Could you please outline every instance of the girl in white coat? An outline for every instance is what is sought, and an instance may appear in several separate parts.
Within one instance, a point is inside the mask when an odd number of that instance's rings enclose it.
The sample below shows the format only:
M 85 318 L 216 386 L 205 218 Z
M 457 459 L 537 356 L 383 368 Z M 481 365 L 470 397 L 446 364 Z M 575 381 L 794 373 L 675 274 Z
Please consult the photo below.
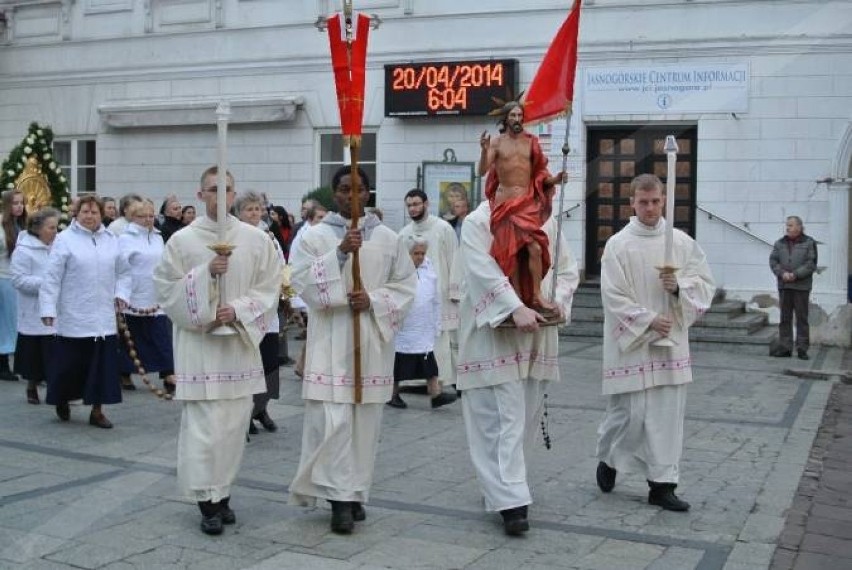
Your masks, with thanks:
M 12 256 L 10 267 L 12 282 L 17 292 L 17 338 L 14 363 L 14 371 L 28 381 L 26 393 L 28 403 L 36 405 L 40 403 L 37 387 L 40 382 L 47 380 L 46 370 L 52 350 L 56 327 L 43 325 L 39 317 L 39 292 L 47 267 L 51 245 L 56 237 L 60 213 L 56 210 L 47 206 L 29 218 L 27 231 L 20 234 L 17 244 Z

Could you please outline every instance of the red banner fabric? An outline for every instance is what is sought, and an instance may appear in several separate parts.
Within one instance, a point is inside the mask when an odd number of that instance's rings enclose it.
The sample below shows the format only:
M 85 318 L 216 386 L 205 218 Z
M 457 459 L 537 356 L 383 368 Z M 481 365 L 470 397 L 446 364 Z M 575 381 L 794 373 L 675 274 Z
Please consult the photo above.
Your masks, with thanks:
M 573 99 L 574 85 L 576 70 L 581 0 L 575 0 L 572 10 L 554 38 L 524 98 L 524 122 L 528 124 L 532 122 L 542 122 L 565 113 Z
M 329 39 L 343 136 L 360 136 L 362 132 L 365 86 L 365 75 L 367 44 L 370 27 L 370 17 L 360 13 L 354 15 L 354 31 L 351 43 L 347 41 L 343 28 L 345 19 L 342 14 L 338 13 L 327 20 Z

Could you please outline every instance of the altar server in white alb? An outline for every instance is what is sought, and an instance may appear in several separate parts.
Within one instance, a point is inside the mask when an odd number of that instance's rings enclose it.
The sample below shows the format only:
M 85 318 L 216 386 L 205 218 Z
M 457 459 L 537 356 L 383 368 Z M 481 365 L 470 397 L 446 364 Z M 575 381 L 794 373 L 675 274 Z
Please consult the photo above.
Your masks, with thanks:
M 687 511 L 690 505 L 674 494 L 679 480 L 679 463 L 682 451 L 686 385 L 693 381 L 687 329 L 710 307 L 715 291 L 715 285 L 703 251 L 693 239 L 680 230 L 673 230 L 673 264 L 677 269 L 676 273 L 661 274 L 657 268 L 664 265 L 666 219 L 661 217 L 665 198 L 661 181 L 655 175 L 643 174 L 631 181 L 631 205 L 635 212 L 628 225 L 608 240 L 602 257 L 601 290 L 604 309 L 603 394 L 609 396 L 606 414 L 598 430 L 597 456 L 599 460 L 596 477 L 602 492 L 611 492 L 618 472 L 638 472 L 646 478 L 650 488 L 648 503 L 673 511 Z M 655 341 L 667 336 L 675 346 L 658 346 Z M 669 312 L 665 311 L 667 297 Z
M 401 326 L 416 289 L 416 276 L 410 256 L 396 233 L 385 226 L 371 213 L 359 218 L 358 229 L 350 229 L 352 180 L 351 166 L 344 166 L 334 174 L 331 185 L 338 212 L 327 215 L 322 222 L 307 229 L 297 248 L 291 252 L 292 284 L 310 310 L 302 395 L 305 401 L 304 422 L 300 464 L 290 487 L 290 503 L 306 506 L 313 505 L 318 498 L 328 500 L 332 507 L 331 530 L 343 534 L 353 532 L 354 522 L 365 519 L 364 505 L 369 496 L 384 404 L 391 396 L 393 382 L 394 336 Z M 353 370 L 353 314 L 360 313 L 360 347 L 363 388 L 362 404 L 355 404 Z M 359 250 L 363 289 L 353 293 L 351 252 Z M 359 167 L 359 194 L 362 210 L 369 198 L 369 178 Z
M 435 341 L 434 354 L 439 370 L 438 381 L 444 385 L 456 385 L 456 375 L 455 371 L 457 356 L 451 349 L 451 336 L 454 336 L 459 323 L 458 298 L 452 296 L 451 292 L 458 290 L 458 284 L 453 282 L 453 267 L 458 247 L 458 238 L 452 226 L 444 220 L 430 213 L 428 197 L 423 190 L 414 188 L 405 195 L 406 209 L 412 221 L 400 230 L 400 238 L 423 238 L 428 244 L 428 256 L 432 267 L 438 278 L 439 299 L 441 304 L 440 335 Z
M 267 390 L 258 346 L 268 330 L 266 315 L 278 302 L 282 277 L 280 262 L 268 234 L 228 215 L 225 220 L 224 242 L 236 246 L 230 256 L 217 255 L 208 247 L 219 242 L 217 216 L 217 167 L 210 167 L 203 173 L 197 197 L 206 205 L 206 217 L 199 217 L 189 226 L 174 234 L 167 244 L 163 259 L 154 272 L 158 302 L 174 324 L 176 399 L 184 402 L 178 446 L 178 482 L 185 494 L 197 502 L 202 514 L 201 530 L 208 534 L 221 534 L 224 524 L 234 524 L 235 516 L 230 506 L 231 487 L 240 465 L 253 404 L 252 395 Z M 227 336 L 209 334 L 210 330 L 220 324 L 233 327 L 238 334 Z M 227 208 L 231 207 L 235 195 L 233 177 L 227 173 Z M 224 288 L 224 304 L 219 305 L 219 286 Z
M 462 405 L 471 458 L 485 499 L 485 510 L 500 512 L 507 535 L 521 535 L 529 529 L 527 511 L 532 499 L 527 480 L 525 449 L 535 440 L 544 406 L 544 398 L 549 382 L 559 380 L 557 326 L 539 327 L 543 317 L 523 303 L 490 252 L 493 239 L 490 227 L 491 207 L 487 200 L 467 217 L 462 228 L 460 252 L 465 284 L 460 307 L 461 320 L 459 334 L 458 388 L 463 391 Z M 552 265 L 541 284 L 542 294 L 549 300 L 553 285 L 553 271 L 557 276 L 554 303 L 567 324 L 570 319 L 571 302 L 578 283 L 577 265 L 563 238 L 557 257 L 555 248 L 557 228 L 555 218 L 549 218 L 542 227 L 548 238 Z M 514 322 L 514 327 L 498 327 L 506 320 Z

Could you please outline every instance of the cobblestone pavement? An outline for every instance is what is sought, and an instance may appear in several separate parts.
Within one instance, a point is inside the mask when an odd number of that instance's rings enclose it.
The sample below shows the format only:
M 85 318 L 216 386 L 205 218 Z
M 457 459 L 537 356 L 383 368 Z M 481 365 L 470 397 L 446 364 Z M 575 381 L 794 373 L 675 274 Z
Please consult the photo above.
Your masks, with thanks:
M 177 495 L 174 469 L 180 404 L 158 400 L 144 391 L 125 393 L 125 403 L 105 408 L 116 429 L 103 431 L 87 425 L 88 408 L 72 405 L 72 422 L 60 424 L 51 407 L 26 405 L 23 383 L 0 382 L 0 568 L 43 569 L 98 568 L 300 569 L 408 568 L 533 569 L 763 570 L 768 568 L 819 428 L 832 383 L 783 375 L 784 368 L 839 369 L 845 355 L 841 349 L 815 349 L 809 362 L 696 349 L 696 381 L 689 389 L 681 496 L 693 504 L 690 513 L 668 513 L 646 504 L 647 486 L 640 476 L 620 476 L 614 493 L 602 495 L 594 482 L 596 429 L 605 405 L 600 390 L 601 345 L 563 341 L 560 361 L 564 379 L 548 396 L 552 451 L 537 445 L 527 459 L 535 502 L 530 511 L 532 530 L 525 538 L 505 537 L 498 516 L 484 513 L 466 447 L 460 405 L 431 410 L 426 396 L 407 394 L 408 410 L 386 409 L 368 518 L 348 538 L 329 533 L 327 505 L 306 509 L 288 506 L 286 488 L 298 463 L 303 408 L 291 368 L 282 368 L 282 397 L 269 408 L 282 430 L 252 436 L 232 500 L 239 521 L 219 538 L 200 534 L 197 508 Z
M 852 568 L 852 384 L 836 383 L 833 388 L 821 426 L 811 451 L 809 461 L 790 510 L 771 565 L 771 570 L 832 570 Z M 846 370 L 852 369 L 852 353 L 847 352 Z

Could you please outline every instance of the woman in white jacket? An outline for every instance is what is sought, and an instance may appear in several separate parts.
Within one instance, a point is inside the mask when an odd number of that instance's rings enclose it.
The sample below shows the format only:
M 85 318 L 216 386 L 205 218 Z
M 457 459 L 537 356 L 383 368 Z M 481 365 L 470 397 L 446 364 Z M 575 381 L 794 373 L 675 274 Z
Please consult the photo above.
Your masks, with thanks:
M 154 227 L 155 207 L 149 199 L 132 204 L 128 208 L 131 221 L 119 238 L 121 254 L 131 273 L 132 287 L 128 306 L 123 316 L 131 335 L 136 356 L 144 371 L 157 371 L 167 393 L 174 394 L 175 388 L 171 322 L 157 304 L 153 278 L 154 269 L 161 259 L 164 251 L 164 241 L 159 231 Z M 123 389 L 136 389 L 129 376 L 138 369 L 126 346 L 120 351 L 119 364 Z
M 46 371 L 52 349 L 56 327 L 43 325 L 39 316 L 39 292 L 47 266 L 51 245 L 56 237 L 60 213 L 56 210 L 47 206 L 34 214 L 28 221 L 27 231 L 20 234 L 10 264 L 13 285 L 17 292 L 17 338 L 14 363 L 15 372 L 28 381 L 26 392 L 28 404 L 40 404 L 37 387 L 40 382 L 47 380 Z
M 89 195 L 80 199 L 76 219 L 56 238 L 50 253 L 47 271 L 39 293 L 40 314 L 46 327 L 56 324 L 57 334 L 53 364 L 48 370 L 48 386 L 46 402 L 56 406 L 56 413 L 62 422 L 70 419 L 69 401 L 82 398 L 85 404 L 92 404 L 89 423 L 99 428 L 111 428 L 112 424 L 102 412 L 102 405 L 122 402 L 117 359 L 118 345 L 115 312 L 126 308 L 131 286 L 130 273 L 120 254 L 118 238 L 102 226 L 103 204 L 96 196 Z

